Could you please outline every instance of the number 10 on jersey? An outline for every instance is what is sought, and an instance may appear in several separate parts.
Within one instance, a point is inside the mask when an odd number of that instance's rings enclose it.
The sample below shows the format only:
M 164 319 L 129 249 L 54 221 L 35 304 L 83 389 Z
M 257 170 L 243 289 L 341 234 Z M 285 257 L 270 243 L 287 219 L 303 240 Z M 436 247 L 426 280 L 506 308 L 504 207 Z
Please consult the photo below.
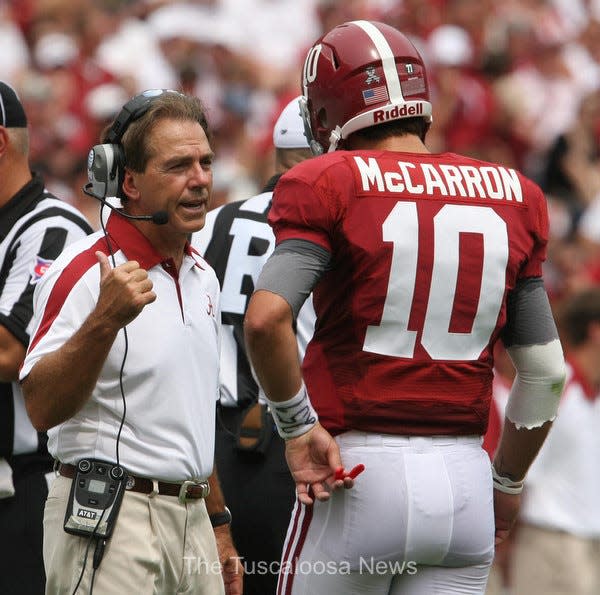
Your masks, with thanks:
M 447 204 L 433 217 L 433 266 L 426 313 L 422 329 L 421 345 L 433 360 L 477 360 L 486 347 L 497 322 L 506 286 L 506 270 L 509 252 L 507 227 L 505 221 L 490 207 L 471 205 Z M 416 202 L 398 202 L 382 224 L 382 239 L 393 244 L 393 250 L 386 297 L 380 324 L 367 326 L 363 350 L 384 355 L 407 358 L 413 358 L 418 331 L 408 328 L 415 289 L 419 251 L 419 219 Z M 470 332 L 458 333 L 449 330 L 456 293 L 462 291 L 457 282 L 460 265 L 460 233 L 479 233 L 483 240 L 483 262 L 478 303 Z

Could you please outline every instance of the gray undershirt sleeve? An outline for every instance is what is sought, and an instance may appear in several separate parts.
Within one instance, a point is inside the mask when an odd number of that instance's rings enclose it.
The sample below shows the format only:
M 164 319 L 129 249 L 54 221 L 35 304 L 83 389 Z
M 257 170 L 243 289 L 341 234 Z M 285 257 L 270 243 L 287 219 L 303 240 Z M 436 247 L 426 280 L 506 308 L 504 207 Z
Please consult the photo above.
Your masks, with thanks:
M 293 239 L 281 242 L 276 248 L 265 264 L 255 286 L 255 290 L 263 289 L 279 295 L 289 303 L 295 320 L 301 307 L 308 297 L 321 275 L 328 269 L 331 258 L 331 254 L 319 245 L 306 240 Z
M 544 287 L 542 278 L 536 277 L 520 280 L 509 294 L 507 304 L 507 323 L 502 332 L 502 341 L 506 347 L 545 344 L 558 338 L 558 334 L 546 291 Z

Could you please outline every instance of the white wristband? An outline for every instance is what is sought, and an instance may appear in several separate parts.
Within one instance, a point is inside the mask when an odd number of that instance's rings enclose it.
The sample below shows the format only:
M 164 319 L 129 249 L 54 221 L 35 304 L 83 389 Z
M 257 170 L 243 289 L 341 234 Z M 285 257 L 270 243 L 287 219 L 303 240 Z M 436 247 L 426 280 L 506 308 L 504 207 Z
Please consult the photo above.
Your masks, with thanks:
M 524 480 L 516 481 L 504 476 L 500 476 L 495 469 L 494 465 L 492 465 L 491 470 L 492 470 L 493 484 L 494 489 L 507 494 L 514 495 L 520 494 L 522 492 L 524 484 Z
M 298 393 L 288 400 L 281 402 L 275 402 L 267 399 L 267 401 L 279 434 L 282 438 L 287 439 L 297 437 L 309 431 L 317 423 L 318 419 L 317 413 L 311 405 L 305 385 L 303 383 Z

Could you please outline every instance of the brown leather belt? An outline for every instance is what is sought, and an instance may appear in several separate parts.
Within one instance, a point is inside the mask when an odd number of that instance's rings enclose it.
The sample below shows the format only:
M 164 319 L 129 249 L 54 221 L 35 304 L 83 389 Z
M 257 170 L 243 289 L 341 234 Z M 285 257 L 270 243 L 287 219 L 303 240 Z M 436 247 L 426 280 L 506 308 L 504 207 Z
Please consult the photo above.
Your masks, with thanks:
M 166 495 L 179 497 L 182 502 L 188 499 L 197 499 L 206 498 L 210 492 L 210 487 L 207 481 L 185 481 L 181 483 L 173 483 L 158 481 L 154 482 L 151 479 L 138 477 L 129 474 L 127 479 L 126 490 L 147 494 L 154 492 L 156 483 L 157 494 Z M 77 469 L 74 465 L 69 464 L 59 463 L 57 467 L 58 474 L 71 479 L 75 477 Z

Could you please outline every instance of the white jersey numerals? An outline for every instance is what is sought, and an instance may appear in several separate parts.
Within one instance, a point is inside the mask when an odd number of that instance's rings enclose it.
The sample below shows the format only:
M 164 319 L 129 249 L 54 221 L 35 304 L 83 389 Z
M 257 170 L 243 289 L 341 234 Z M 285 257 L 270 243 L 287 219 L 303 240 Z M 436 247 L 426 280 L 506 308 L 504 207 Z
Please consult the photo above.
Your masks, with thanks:
M 509 249 L 506 223 L 492 208 L 472 205 L 444 205 L 434 218 L 433 263 L 431 283 L 421 339 L 421 345 L 433 360 L 477 360 L 485 348 L 496 325 L 505 290 Z M 387 292 L 380 324 L 368 326 L 363 347 L 363 351 L 398 357 L 413 358 L 418 330 L 409 330 L 408 326 L 416 285 L 419 250 L 419 222 L 416 202 L 398 202 L 382 224 L 382 239 L 393 244 L 393 250 Z M 479 299 L 470 332 L 449 332 L 457 288 L 458 273 L 461 266 L 459 244 L 461 232 L 481 234 L 483 241 L 483 263 Z

